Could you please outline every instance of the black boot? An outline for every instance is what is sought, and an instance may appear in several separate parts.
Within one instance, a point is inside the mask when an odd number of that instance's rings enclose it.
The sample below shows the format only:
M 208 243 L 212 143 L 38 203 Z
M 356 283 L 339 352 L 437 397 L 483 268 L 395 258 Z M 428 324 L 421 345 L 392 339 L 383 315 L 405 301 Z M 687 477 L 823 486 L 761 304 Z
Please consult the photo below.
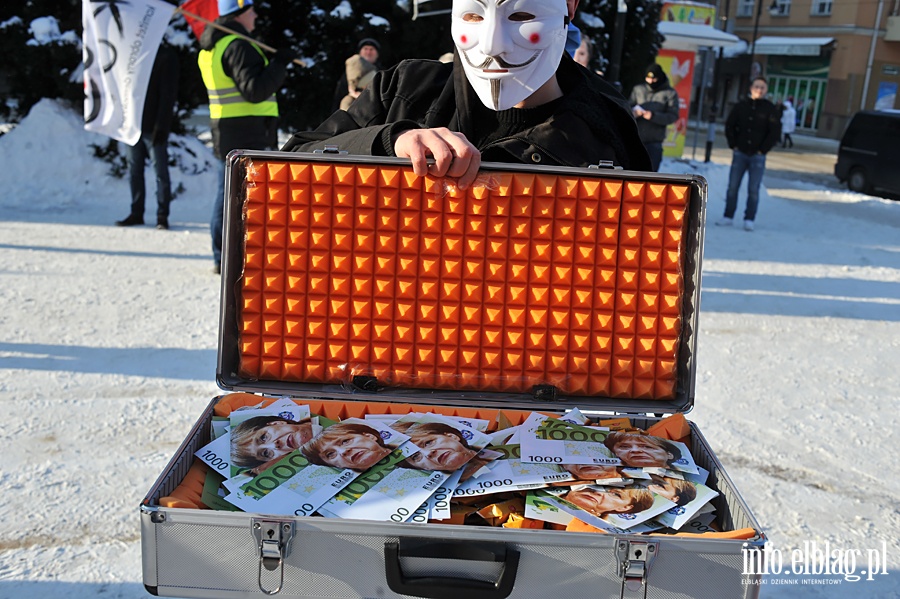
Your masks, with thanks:
M 118 226 L 128 227 L 126 226 L 142 225 L 144 224 L 144 220 L 142 216 L 133 214 L 131 214 L 123 220 L 116 221 L 115 224 Z
M 158 217 L 157 222 L 156 228 L 162 230 L 168 230 L 169 226 L 167 217 Z

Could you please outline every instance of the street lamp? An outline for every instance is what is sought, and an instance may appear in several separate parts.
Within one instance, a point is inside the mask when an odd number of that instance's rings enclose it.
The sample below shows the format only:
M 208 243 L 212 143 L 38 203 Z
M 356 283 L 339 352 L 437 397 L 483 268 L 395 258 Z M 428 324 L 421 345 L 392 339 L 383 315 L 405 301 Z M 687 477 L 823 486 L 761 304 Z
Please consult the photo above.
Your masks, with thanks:
M 617 90 L 621 91 L 622 87 L 620 80 L 620 72 L 625 23 L 627 11 L 627 0 L 618 0 L 617 7 L 617 13 L 611 48 L 610 63 L 608 80 L 615 86 Z
M 751 77 L 755 58 L 755 48 L 762 8 L 764 0 L 758 0 L 750 49 L 750 61 Z M 778 0 L 773 0 L 769 6 L 768 11 L 771 17 L 777 15 L 779 11 Z

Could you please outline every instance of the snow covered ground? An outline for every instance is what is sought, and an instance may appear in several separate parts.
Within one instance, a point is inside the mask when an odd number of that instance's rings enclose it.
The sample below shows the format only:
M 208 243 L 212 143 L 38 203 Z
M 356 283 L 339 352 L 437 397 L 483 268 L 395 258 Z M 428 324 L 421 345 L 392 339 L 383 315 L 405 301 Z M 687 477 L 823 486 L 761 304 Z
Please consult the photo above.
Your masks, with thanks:
M 185 187 L 172 206 L 170 231 L 110 226 L 130 209 L 126 182 L 107 176 L 105 164 L 91 158 L 88 144 L 107 141 L 83 131 L 79 117 L 46 100 L 35 107 L 30 117 L 0 140 L 0 381 L 2 463 L 0 476 L 0 597 L 142 597 L 138 504 L 202 409 L 214 395 L 219 277 L 212 274 L 207 223 L 216 182 L 210 171 L 192 175 L 173 169 L 173 179 Z M 783 188 L 764 189 L 756 231 L 709 227 L 703 266 L 696 405 L 690 416 L 705 433 L 789 570 L 793 551 L 808 555 L 826 545 L 862 578 L 830 577 L 841 584 L 790 584 L 820 577 L 784 573 L 766 577 L 762 597 L 900 597 L 900 486 L 896 461 L 900 351 L 900 203 L 788 181 Z M 698 171 L 709 180 L 709 216 L 721 215 L 727 167 L 715 164 L 691 164 L 666 160 L 664 172 Z M 200 168 L 212 158 L 197 140 L 183 138 L 185 164 Z M 884 556 L 874 577 L 868 555 Z M 153 223 L 152 189 L 146 218 Z

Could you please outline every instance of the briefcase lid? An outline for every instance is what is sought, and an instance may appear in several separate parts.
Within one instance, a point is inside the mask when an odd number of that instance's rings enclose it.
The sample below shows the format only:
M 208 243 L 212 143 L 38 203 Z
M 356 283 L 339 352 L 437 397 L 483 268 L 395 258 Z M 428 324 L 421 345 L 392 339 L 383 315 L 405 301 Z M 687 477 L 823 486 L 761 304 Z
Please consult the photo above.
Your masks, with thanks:
M 234 151 L 226 159 L 225 222 L 217 381 L 223 389 L 308 397 L 557 411 L 562 407 L 621 413 L 672 413 L 693 407 L 697 323 L 706 182 L 701 176 L 633 172 L 601 168 L 572 168 L 483 163 L 476 185 L 461 192 L 451 179 L 415 176 L 407 159 L 280 152 Z

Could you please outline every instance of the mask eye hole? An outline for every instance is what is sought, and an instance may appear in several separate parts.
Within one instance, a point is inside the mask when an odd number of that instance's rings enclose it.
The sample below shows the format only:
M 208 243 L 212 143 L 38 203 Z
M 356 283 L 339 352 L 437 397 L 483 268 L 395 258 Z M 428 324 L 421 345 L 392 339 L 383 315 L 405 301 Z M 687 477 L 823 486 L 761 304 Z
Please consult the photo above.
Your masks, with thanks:
M 522 11 L 511 14 L 508 18 L 509 20 L 515 22 L 524 22 L 532 20 L 535 18 L 535 15 L 527 12 L 520 12 Z
M 462 20 L 466 22 L 474 23 L 481 22 L 484 20 L 483 16 L 475 13 L 467 13 L 462 16 Z

